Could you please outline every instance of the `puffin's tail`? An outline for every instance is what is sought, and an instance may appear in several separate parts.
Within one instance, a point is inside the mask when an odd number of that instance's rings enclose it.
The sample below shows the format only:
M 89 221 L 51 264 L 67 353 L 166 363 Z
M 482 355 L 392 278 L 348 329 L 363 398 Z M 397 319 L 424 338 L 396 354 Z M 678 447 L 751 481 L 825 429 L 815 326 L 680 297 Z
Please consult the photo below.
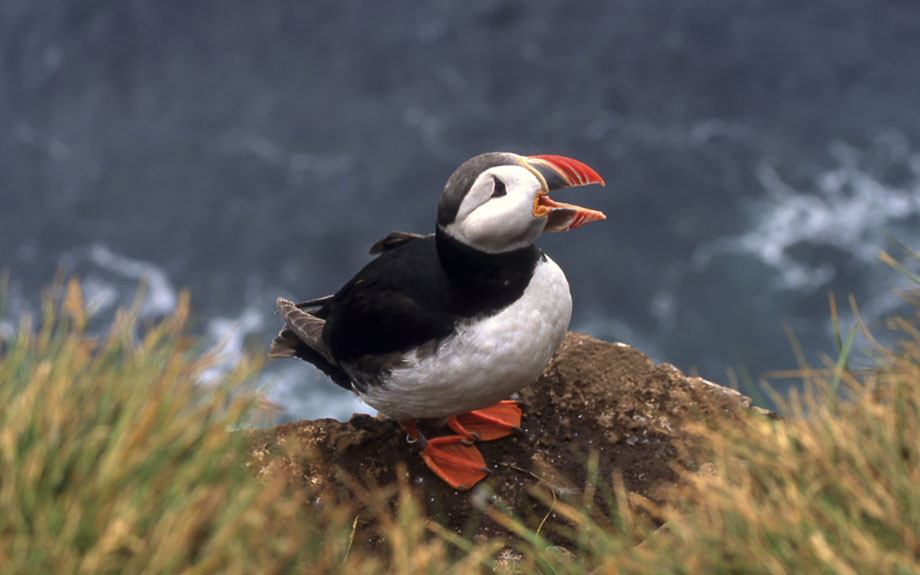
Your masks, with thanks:
M 299 347 L 305 345 L 328 361 L 334 363 L 330 351 L 322 340 L 322 334 L 326 321 L 300 309 L 294 302 L 278 297 L 276 304 L 279 312 L 287 325 L 273 340 L 270 352 L 270 357 L 294 357 Z
M 298 347 L 304 345 L 290 329 L 285 326 L 272 341 L 269 353 L 269 358 L 285 358 L 296 357 Z
M 314 365 L 332 379 L 338 385 L 348 390 L 352 390 L 351 381 L 347 374 L 333 358 L 331 352 L 321 339 L 325 321 L 300 309 L 297 304 L 283 298 L 278 298 L 277 307 L 286 324 L 272 342 L 269 354 L 270 358 L 285 358 L 296 357 Z

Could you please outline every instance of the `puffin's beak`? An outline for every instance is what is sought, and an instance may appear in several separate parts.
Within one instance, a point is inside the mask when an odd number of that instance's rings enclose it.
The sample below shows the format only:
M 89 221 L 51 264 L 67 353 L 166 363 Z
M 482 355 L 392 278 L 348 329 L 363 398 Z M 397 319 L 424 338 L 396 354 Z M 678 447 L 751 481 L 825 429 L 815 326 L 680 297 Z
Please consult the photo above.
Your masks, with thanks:
M 566 231 L 595 221 L 607 219 L 602 212 L 571 204 L 556 202 L 549 197 L 549 192 L 559 189 L 592 184 L 606 185 L 603 178 L 592 168 L 581 162 L 567 157 L 555 155 L 541 155 L 522 158 L 525 165 L 543 182 L 543 188 L 534 201 L 533 215 L 537 218 L 548 215 L 548 220 L 544 231 Z

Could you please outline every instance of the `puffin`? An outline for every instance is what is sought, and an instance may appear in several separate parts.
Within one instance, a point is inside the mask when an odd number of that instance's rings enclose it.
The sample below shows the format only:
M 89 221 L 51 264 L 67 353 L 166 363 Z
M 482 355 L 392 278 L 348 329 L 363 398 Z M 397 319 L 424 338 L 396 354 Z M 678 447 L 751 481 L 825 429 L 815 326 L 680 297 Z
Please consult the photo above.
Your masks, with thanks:
M 278 297 L 277 309 L 285 324 L 270 346 L 270 358 L 298 358 L 314 365 L 338 385 L 356 394 L 361 400 L 401 426 L 433 472 L 455 489 L 469 489 L 490 473 L 476 442 L 503 438 L 520 429 L 522 409 L 510 396 L 538 378 L 565 337 L 573 310 L 568 280 L 559 266 L 533 244 L 543 232 L 564 232 L 607 217 L 600 211 L 552 200 L 551 191 L 605 182 L 595 170 L 580 161 L 560 155 L 523 156 L 502 151 L 478 155 L 461 164 L 449 178 L 439 199 L 435 232 L 427 235 L 394 231 L 373 245 L 369 253 L 376 256 L 334 294 L 297 303 Z M 417 428 L 416 421 L 439 420 L 455 433 L 428 439 Z

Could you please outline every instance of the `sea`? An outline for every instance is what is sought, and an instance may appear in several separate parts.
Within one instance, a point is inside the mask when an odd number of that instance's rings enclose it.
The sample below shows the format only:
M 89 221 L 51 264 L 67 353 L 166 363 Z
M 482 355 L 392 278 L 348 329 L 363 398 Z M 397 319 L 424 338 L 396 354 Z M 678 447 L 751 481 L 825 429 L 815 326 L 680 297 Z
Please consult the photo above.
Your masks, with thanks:
M 883 249 L 917 270 L 908 250 L 920 250 L 920 3 L 909 0 L 585 0 L 358 1 L 98 0 L 55 2 L 3 0 L 0 5 L 0 266 L 11 278 L 0 338 L 11 337 L 21 316 L 38 313 L 42 291 L 61 273 L 81 278 L 98 331 L 145 286 L 142 322 L 165 317 L 175 309 L 180 289 L 190 289 L 194 314 L 191 329 L 222 359 L 207 378 L 216 379 L 245 353 L 263 354 L 281 324 L 273 309 L 276 296 L 303 299 L 331 294 L 369 260 L 368 247 L 390 231 L 433 232 L 437 202 L 447 176 L 465 159 L 486 151 L 568 155 L 600 171 L 608 185 L 559 192 L 554 197 L 605 211 L 609 219 L 563 234 L 546 234 L 537 244 L 564 268 L 575 300 L 571 329 L 635 346 L 654 358 L 713 381 L 744 386 L 800 365 L 797 345 L 811 365 L 823 365 L 839 354 L 829 299 L 833 293 L 844 338 L 855 323 L 851 299 L 867 327 L 886 342 L 885 317 L 912 312 L 900 294 L 912 284 L 878 258 Z M 259 381 L 283 421 L 373 412 L 305 363 L 272 361 Z M 790 382 L 773 378 L 770 389 L 785 394 Z

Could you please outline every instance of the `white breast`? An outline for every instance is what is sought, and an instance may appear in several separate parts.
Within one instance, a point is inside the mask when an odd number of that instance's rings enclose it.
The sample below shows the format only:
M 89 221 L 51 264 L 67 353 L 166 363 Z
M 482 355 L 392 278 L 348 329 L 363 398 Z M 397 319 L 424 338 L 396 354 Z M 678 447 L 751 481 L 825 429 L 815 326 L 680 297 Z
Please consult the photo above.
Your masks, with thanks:
M 373 386 L 358 397 L 391 419 L 438 418 L 486 407 L 504 399 L 538 377 L 565 336 L 571 316 L 572 302 L 567 280 L 557 264 L 547 257 L 538 263 L 530 282 L 519 299 L 493 316 L 459 325 L 456 335 L 445 340 L 435 353 L 418 358 L 414 352 L 407 355 L 401 367 L 395 368 L 385 386 Z

